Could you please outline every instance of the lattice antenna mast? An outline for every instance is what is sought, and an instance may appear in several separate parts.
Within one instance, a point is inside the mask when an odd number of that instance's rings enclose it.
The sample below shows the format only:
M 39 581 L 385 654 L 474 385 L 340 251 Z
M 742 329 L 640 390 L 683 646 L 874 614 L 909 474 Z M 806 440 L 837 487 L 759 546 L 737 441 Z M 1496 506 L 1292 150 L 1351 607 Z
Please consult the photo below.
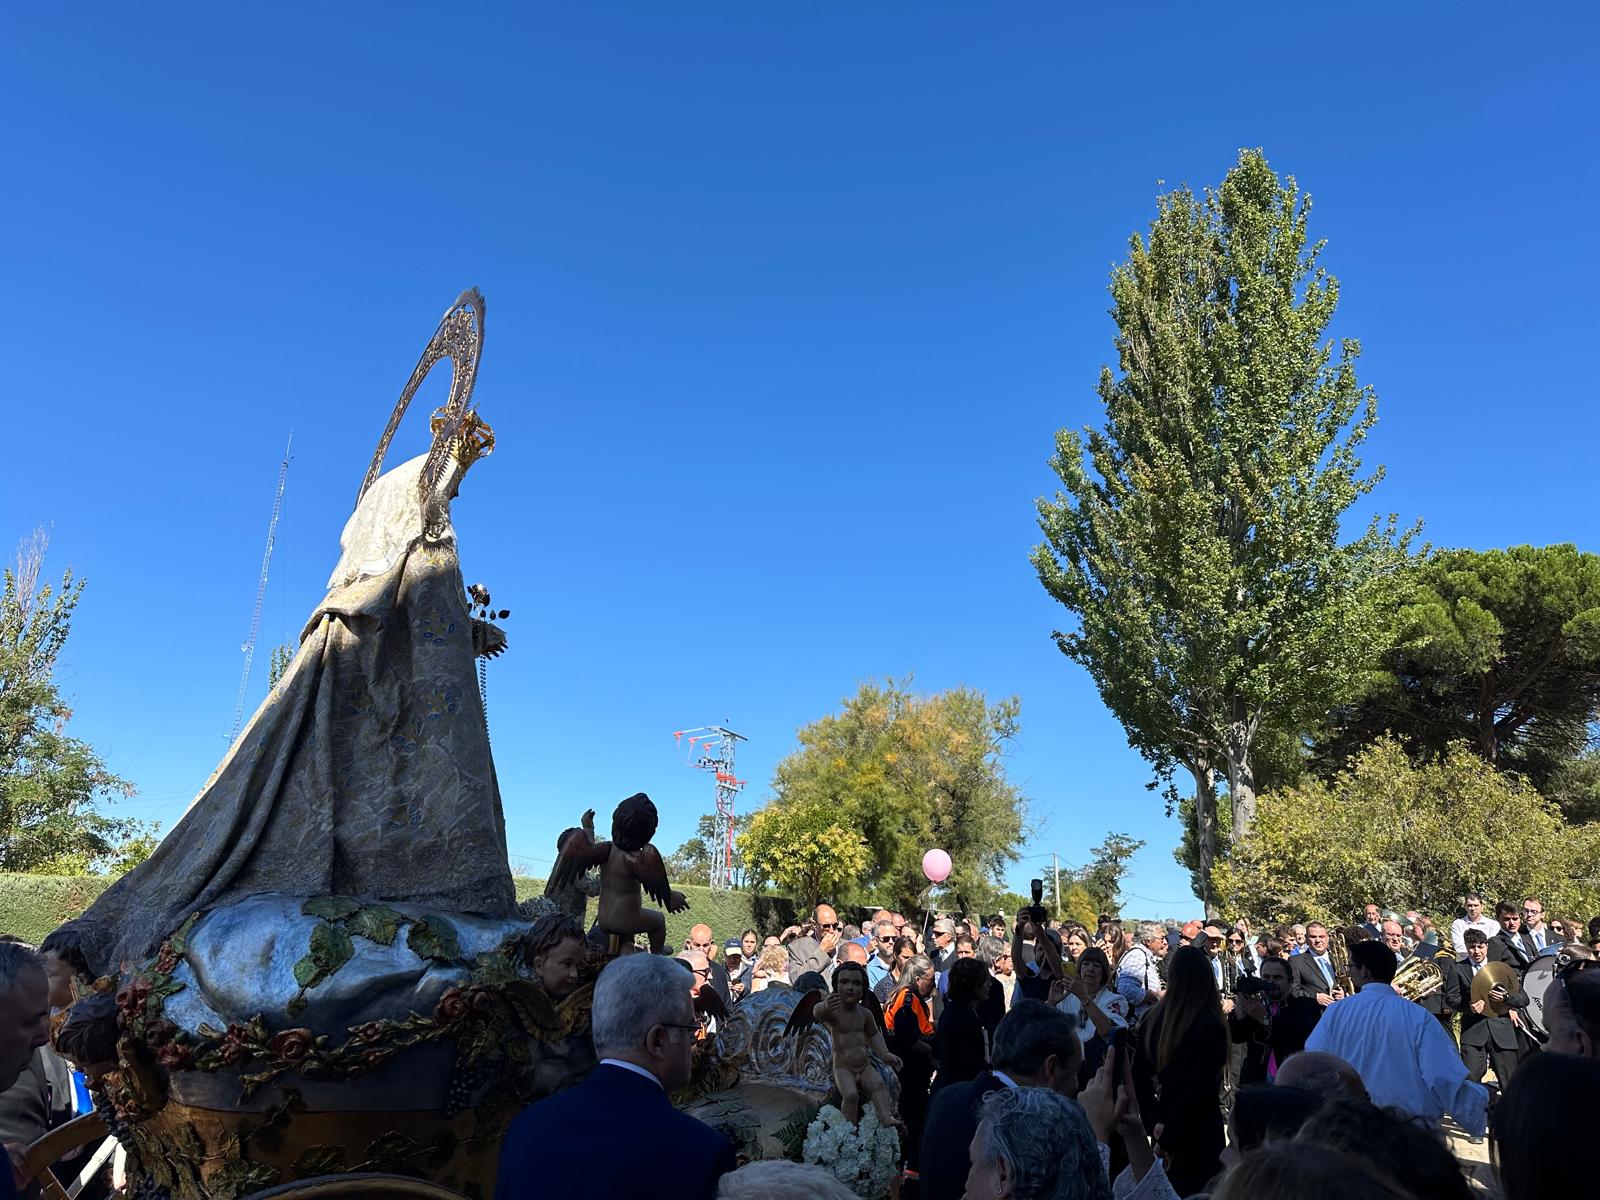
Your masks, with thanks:
M 727 891 L 733 886 L 735 799 L 748 782 L 737 778 L 735 771 L 735 755 L 737 743 L 747 740 L 744 736 L 720 726 L 675 731 L 674 736 L 690 767 L 714 772 L 716 794 L 712 853 L 709 880 L 712 891 Z
M 240 647 L 245 657 L 228 739 L 230 744 L 237 738 L 241 725 L 259 631 L 272 554 L 285 491 L 287 472 L 291 458 L 292 430 L 280 465 L 263 556 L 247 639 Z

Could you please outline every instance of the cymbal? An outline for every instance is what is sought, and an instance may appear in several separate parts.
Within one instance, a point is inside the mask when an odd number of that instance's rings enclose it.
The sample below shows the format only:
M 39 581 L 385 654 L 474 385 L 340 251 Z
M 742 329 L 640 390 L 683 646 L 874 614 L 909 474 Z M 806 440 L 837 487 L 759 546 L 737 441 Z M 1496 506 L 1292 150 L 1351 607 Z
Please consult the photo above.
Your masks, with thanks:
M 1516 978 L 1510 967 L 1502 962 L 1488 962 L 1476 973 L 1471 986 L 1471 998 L 1473 1002 L 1484 1002 L 1488 1015 L 1505 1016 L 1511 1006 L 1507 1002 L 1494 999 L 1490 994 L 1494 988 L 1499 987 L 1509 992 L 1516 989 Z

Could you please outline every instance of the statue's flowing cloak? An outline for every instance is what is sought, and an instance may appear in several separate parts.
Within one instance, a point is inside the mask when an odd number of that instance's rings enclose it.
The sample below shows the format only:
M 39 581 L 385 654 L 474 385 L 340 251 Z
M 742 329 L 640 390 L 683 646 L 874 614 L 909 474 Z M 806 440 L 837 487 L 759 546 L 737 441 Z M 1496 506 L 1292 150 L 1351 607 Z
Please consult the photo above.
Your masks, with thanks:
M 192 913 L 269 891 L 302 896 L 348 895 L 376 900 L 405 900 L 449 911 L 504 917 L 515 911 L 501 804 L 476 677 L 471 621 L 452 530 L 446 520 L 438 537 L 426 536 L 418 493 L 425 455 L 388 472 L 368 489 L 340 538 L 344 552 L 291 664 L 185 815 L 146 861 L 112 885 L 74 925 L 92 968 L 104 972 L 146 957 Z

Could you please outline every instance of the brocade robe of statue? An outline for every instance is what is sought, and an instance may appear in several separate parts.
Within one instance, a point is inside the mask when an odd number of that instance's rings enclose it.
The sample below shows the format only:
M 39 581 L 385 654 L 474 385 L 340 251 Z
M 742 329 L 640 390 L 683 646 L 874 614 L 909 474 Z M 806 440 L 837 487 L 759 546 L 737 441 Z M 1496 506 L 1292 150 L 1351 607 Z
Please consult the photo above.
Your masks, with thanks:
M 110 972 L 148 957 L 190 914 L 270 891 L 299 896 L 347 895 L 375 900 L 406 900 L 448 911 L 505 917 L 515 912 L 501 804 L 476 677 L 472 623 L 449 520 L 438 538 L 426 537 L 418 488 L 424 455 L 381 476 L 363 497 L 340 538 L 344 554 L 285 674 L 248 724 L 187 813 L 146 861 L 113 884 L 71 927 L 95 971 Z M 461 475 L 453 459 L 439 492 L 447 498 Z

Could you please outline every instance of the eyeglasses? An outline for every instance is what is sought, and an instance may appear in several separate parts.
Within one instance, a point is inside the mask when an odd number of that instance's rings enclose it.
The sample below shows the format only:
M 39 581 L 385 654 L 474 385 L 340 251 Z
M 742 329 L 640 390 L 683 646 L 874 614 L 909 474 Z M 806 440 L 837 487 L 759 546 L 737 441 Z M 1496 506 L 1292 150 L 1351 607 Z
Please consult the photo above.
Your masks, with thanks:
M 1235 936 L 1228 939 L 1230 945 L 1242 946 L 1244 942 L 1243 938 Z
M 831 929 L 836 930 L 841 928 L 841 924 L 839 922 L 825 923 L 819 923 L 819 928 L 825 930 Z
M 881 936 L 876 939 L 881 944 L 891 944 L 896 939 L 892 934 L 887 936 Z

